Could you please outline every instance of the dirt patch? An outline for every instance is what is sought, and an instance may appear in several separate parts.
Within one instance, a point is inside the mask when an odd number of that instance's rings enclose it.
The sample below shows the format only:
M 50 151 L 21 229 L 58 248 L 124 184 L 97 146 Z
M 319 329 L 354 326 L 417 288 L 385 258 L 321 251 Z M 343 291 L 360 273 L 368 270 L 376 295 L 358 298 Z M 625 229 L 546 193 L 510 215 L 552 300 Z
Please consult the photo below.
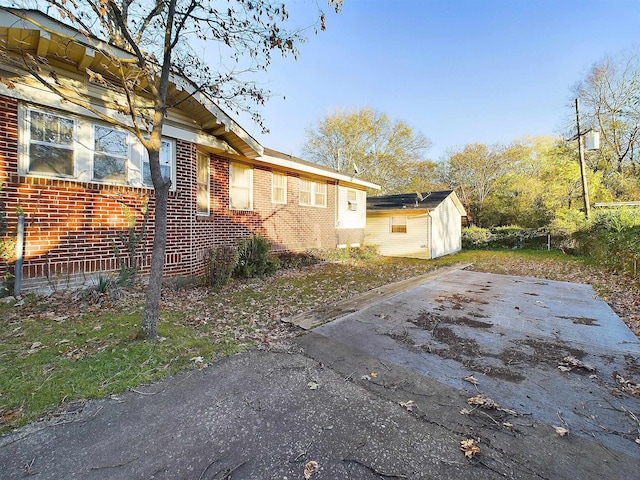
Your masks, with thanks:
M 427 312 L 423 312 L 418 318 L 409 321 L 413 324 L 423 329 L 429 330 L 433 330 L 440 324 L 464 325 L 473 328 L 487 329 L 492 327 L 493 323 L 472 319 L 465 316 L 461 316 L 457 317 L 444 315 L 435 314 Z M 486 318 L 488 317 L 481 314 L 471 314 L 478 318 Z
M 585 317 L 579 317 L 561 316 L 557 316 L 557 318 L 562 319 L 570 320 L 575 324 L 585 325 L 592 326 L 598 326 L 600 325 L 596 319 Z
M 409 322 L 419 328 L 430 332 L 432 342 L 419 345 L 412 340 L 409 332 L 387 334 L 392 338 L 406 346 L 412 351 L 430 353 L 445 359 L 451 359 L 457 361 L 470 370 L 476 371 L 492 377 L 511 382 L 520 382 L 525 379 L 524 375 L 506 365 L 502 366 L 482 363 L 484 358 L 499 358 L 495 353 L 484 351 L 474 339 L 458 335 L 449 325 L 462 325 L 472 328 L 487 329 L 493 327 L 491 323 L 472 319 L 467 317 L 455 317 L 436 314 L 429 312 L 424 312 L 419 316 Z
M 581 349 L 573 348 L 558 342 L 551 342 L 535 339 L 526 339 L 524 340 L 516 340 L 513 342 L 519 346 L 506 349 L 497 357 L 506 365 L 524 364 L 528 366 L 533 366 L 544 365 L 553 369 L 557 368 L 562 359 L 570 355 L 578 359 L 584 358 L 587 354 Z
M 455 332 L 452 326 L 456 325 L 479 329 L 490 329 L 493 323 L 475 320 L 465 316 L 451 316 L 430 312 L 422 312 L 419 316 L 409 322 L 419 328 L 430 333 L 431 341 L 419 345 L 413 341 L 409 330 L 405 330 L 402 334 L 396 333 L 387 334 L 392 338 L 400 342 L 414 352 L 425 352 L 437 355 L 442 358 L 456 360 L 468 369 L 484 373 L 486 375 L 503 380 L 516 383 L 525 380 L 524 369 L 542 365 L 554 371 L 564 357 L 571 355 L 580 360 L 586 356 L 585 352 L 558 342 L 552 342 L 536 339 L 523 339 L 514 341 L 514 345 L 497 353 L 483 349 L 475 339 L 462 336 Z M 494 360 L 498 360 L 503 365 L 496 365 Z
M 490 303 L 489 302 L 476 297 L 468 296 L 456 293 L 449 295 L 442 295 L 434 299 L 439 303 L 448 303 L 452 304 L 452 308 L 457 309 L 461 309 L 463 305 L 474 304 L 482 304 L 486 305 Z

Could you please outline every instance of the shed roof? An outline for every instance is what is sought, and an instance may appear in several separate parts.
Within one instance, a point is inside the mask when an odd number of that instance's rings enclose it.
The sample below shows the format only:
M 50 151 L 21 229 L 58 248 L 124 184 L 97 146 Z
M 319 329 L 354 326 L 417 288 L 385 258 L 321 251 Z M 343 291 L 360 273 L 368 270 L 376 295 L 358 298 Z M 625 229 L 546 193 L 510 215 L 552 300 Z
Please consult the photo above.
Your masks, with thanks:
M 415 193 L 408 193 L 367 197 L 367 211 L 374 211 L 397 210 L 432 210 L 439 206 L 444 200 L 453 195 L 453 200 L 461 214 L 466 217 L 466 212 L 453 190 L 446 190 L 442 191 Z

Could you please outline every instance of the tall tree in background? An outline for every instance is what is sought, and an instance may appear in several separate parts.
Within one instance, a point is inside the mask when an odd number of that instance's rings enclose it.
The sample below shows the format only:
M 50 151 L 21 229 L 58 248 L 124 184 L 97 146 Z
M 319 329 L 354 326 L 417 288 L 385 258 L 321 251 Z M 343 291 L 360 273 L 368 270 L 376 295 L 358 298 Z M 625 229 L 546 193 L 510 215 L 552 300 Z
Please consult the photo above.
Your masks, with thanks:
M 408 174 L 410 168 L 415 168 L 415 163 L 423 160 L 426 150 L 431 146 L 430 142 L 423 134 L 414 132 L 412 128 L 401 120 L 393 122 L 386 115 L 371 108 L 361 108 L 347 112 L 337 111 L 326 116 L 306 131 L 306 142 L 303 148 L 305 156 L 315 162 L 348 174 L 353 174 L 356 165 L 361 175 L 371 181 L 381 185 L 383 194 L 405 191 L 410 178 Z
M 516 160 L 508 171 L 498 178 L 495 187 L 485 200 L 482 218 L 485 226 L 514 225 L 530 228 L 538 228 L 546 226 L 568 216 L 572 218 L 583 218 L 580 214 L 582 191 L 580 170 L 573 144 L 554 137 L 528 137 L 517 141 L 520 151 Z M 607 201 L 611 198 L 602 186 L 602 175 L 596 172 L 590 171 L 588 177 L 590 188 L 596 201 Z
M 444 170 L 444 181 L 452 188 L 456 190 L 462 202 L 470 215 L 470 222 L 484 227 L 483 218 L 484 209 L 487 198 L 495 189 L 503 178 L 513 167 L 523 154 L 523 145 L 516 144 L 504 146 L 498 144 L 488 145 L 475 143 L 467 145 L 462 149 L 449 153 Z
M 602 172 L 608 184 L 620 198 L 637 194 L 640 183 L 640 54 L 637 49 L 614 56 L 607 56 L 595 64 L 584 79 L 574 88 L 574 92 L 581 100 L 582 110 L 581 114 L 584 129 L 591 127 L 600 131 L 601 149 L 586 157 L 591 168 Z
M 200 93 L 236 112 L 245 110 L 262 126 L 261 117 L 254 107 L 264 103 L 269 93 L 239 73 L 268 69 L 273 52 L 296 57 L 299 43 L 304 40 L 299 29 L 287 29 L 288 14 L 283 3 L 266 0 L 231 0 L 224 2 L 213 0 L 41 0 L 33 3 L 27 0 L 24 4 L 55 16 L 81 33 L 80 39 L 103 57 L 103 72 L 84 71 L 89 80 L 119 93 L 127 100 L 123 103 L 113 102 L 107 107 L 118 112 L 116 117 L 94 106 L 85 92 L 72 82 L 59 77 L 46 59 L 25 51 L 10 51 L 0 44 L 3 56 L 66 101 L 84 108 L 104 121 L 133 133 L 146 149 L 148 153 L 155 198 L 155 228 L 150 275 L 140 333 L 147 338 L 156 338 L 166 243 L 168 193 L 172 182 L 162 176 L 160 161 L 162 133 L 167 111 L 186 100 L 173 98 L 170 88 L 172 81 L 186 82 L 194 93 Z M 195 49 L 212 42 L 219 55 L 211 66 Z M 316 24 L 324 30 L 325 14 L 319 10 Z M 343 0 L 328 0 L 328 5 L 339 11 Z M 28 12 L 12 11 L 26 22 L 31 22 Z M 72 57 L 60 59 L 66 62 L 73 62 Z M 60 34 L 58 30 L 49 33 Z

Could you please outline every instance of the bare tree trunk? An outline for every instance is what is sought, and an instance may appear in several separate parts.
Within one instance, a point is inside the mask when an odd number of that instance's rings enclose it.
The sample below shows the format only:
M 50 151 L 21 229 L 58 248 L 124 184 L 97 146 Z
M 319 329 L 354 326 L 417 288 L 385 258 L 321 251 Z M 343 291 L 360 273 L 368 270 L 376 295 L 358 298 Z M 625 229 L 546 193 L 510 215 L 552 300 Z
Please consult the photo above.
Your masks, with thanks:
M 161 186 L 155 189 L 155 209 L 154 216 L 155 220 L 154 239 L 152 251 L 150 275 L 147 290 L 146 299 L 139 337 L 147 339 L 158 339 L 158 333 L 159 309 L 161 298 L 161 290 L 164 266 L 166 247 L 167 215 L 168 194 L 170 186 L 170 182 L 164 182 Z

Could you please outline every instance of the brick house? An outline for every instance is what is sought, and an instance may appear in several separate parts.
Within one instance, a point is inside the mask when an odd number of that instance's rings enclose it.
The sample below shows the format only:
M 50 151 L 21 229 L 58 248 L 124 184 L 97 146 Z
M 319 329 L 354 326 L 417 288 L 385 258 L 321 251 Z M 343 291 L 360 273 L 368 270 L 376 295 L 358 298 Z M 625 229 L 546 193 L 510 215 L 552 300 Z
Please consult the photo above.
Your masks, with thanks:
M 18 210 L 23 210 L 26 219 L 23 282 L 24 290 L 56 286 L 77 286 L 103 272 L 117 271 L 118 265 L 113 245 L 123 246 L 117 232 L 124 232 L 135 221 L 139 232 L 146 202 L 151 208 L 147 232 L 136 254 L 143 273 L 148 272 L 153 234 L 153 195 L 146 152 L 132 134 L 107 124 L 84 109 L 63 101 L 34 79 L 0 60 L 0 200 L 4 205 L 11 231 L 15 231 Z M 339 245 L 363 243 L 366 220 L 366 189 L 379 186 L 263 147 L 209 99 L 191 89 L 188 83 L 175 79 L 170 94 L 186 100 L 168 113 L 164 129 L 161 159 L 163 173 L 173 181 L 169 199 L 165 276 L 198 275 L 204 272 L 206 251 L 213 246 L 229 244 L 254 232 L 270 238 L 275 249 L 299 251 L 311 248 L 334 248 Z M 94 107 L 109 113 L 108 100 L 118 95 L 88 81 L 87 69 L 100 71 L 100 53 L 73 29 L 37 11 L 28 12 L 48 33 L 15 16 L 11 9 L 0 9 L 0 44 L 10 50 L 29 50 L 55 64 L 58 77 L 67 79 L 89 97 Z M 55 54 L 64 43 L 67 62 L 60 62 Z M 6 273 L 6 265 L 0 265 L 0 277 Z

